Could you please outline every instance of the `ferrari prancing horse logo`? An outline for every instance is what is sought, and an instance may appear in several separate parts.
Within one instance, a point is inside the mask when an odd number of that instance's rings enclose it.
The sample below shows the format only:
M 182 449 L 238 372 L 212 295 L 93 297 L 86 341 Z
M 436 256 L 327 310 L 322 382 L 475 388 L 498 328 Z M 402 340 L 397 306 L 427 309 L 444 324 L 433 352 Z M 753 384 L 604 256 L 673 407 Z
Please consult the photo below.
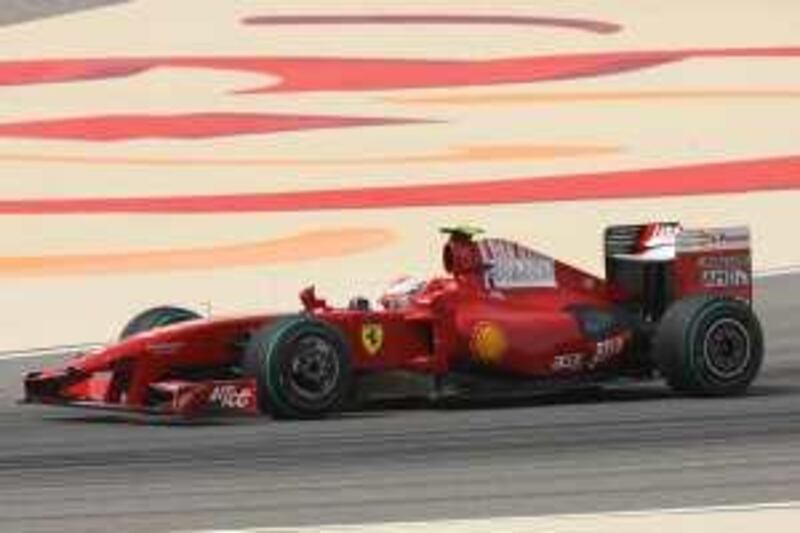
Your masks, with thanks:
M 370 355 L 374 355 L 378 353 L 382 347 L 384 338 L 384 334 L 382 325 L 378 323 L 363 323 L 361 331 L 361 338 L 364 348 Z

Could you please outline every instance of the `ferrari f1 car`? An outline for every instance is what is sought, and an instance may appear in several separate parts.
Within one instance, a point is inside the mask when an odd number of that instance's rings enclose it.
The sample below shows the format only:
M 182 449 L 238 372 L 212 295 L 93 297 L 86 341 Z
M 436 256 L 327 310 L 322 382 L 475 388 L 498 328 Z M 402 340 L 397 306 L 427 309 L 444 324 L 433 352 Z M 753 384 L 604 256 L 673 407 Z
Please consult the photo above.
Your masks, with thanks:
M 392 286 L 377 303 L 355 296 L 346 307 L 334 307 L 316 295 L 313 286 L 301 291 L 301 312 L 207 319 L 179 307 L 157 307 L 134 317 L 114 344 L 76 356 L 61 366 L 26 375 L 24 402 L 92 407 L 189 416 L 217 410 L 268 414 L 276 418 L 317 418 L 342 408 L 362 377 L 396 370 L 430 375 L 435 388 L 457 386 L 465 395 L 501 384 L 508 390 L 556 389 L 623 378 L 646 379 L 664 378 L 672 389 L 689 395 L 716 396 L 743 394 L 758 373 L 764 354 L 762 331 L 752 308 L 750 237 L 747 228 L 685 229 L 676 223 L 612 226 L 605 231 L 605 280 L 509 240 L 477 237 L 479 230 L 461 227 L 442 230 L 448 235 L 442 254 L 445 275 L 422 282 L 405 280 Z

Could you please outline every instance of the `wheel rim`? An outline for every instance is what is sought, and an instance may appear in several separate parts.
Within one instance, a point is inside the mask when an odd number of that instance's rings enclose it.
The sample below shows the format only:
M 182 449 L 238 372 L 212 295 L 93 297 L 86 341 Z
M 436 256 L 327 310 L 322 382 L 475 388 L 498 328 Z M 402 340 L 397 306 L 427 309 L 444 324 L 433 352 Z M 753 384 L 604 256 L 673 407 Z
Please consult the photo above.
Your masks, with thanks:
M 718 378 L 728 380 L 736 377 L 747 368 L 751 358 L 751 342 L 749 333 L 743 323 L 731 318 L 723 318 L 711 324 L 706 332 L 703 344 L 703 353 L 709 371 Z
M 318 335 L 305 335 L 297 340 L 294 345 L 293 354 L 289 362 L 286 374 L 288 385 L 293 393 L 299 397 L 309 402 L 317 402 L 324 401 L 336 387 L 340 371 L 337 348 L 330 340 Z

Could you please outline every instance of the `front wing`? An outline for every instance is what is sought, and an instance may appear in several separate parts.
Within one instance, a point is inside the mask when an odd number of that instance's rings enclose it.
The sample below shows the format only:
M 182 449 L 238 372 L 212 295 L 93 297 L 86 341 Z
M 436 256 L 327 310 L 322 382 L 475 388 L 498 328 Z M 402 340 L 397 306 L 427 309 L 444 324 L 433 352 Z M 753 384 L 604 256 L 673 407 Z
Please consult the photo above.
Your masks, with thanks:
M 110 399 L 107 394 L 100 392 L 108 390 L 107 384 L 83 380 L 71 383 L 72 379 L 68 373 L 46 375 L 35 373 L 27 376 L 25 382 L 25 395 L 21 403 L 85 408 L 159 415 L 176 415 L 188 417 L 204 414 L 221 413 L 259 414 L 255 379 L 248 378 L 220 380 L 190 381 L 173 380 L 157 382 L 149 385 L 148 401 L 144 404 L 135 404 L 127 402 L 125 397 Z

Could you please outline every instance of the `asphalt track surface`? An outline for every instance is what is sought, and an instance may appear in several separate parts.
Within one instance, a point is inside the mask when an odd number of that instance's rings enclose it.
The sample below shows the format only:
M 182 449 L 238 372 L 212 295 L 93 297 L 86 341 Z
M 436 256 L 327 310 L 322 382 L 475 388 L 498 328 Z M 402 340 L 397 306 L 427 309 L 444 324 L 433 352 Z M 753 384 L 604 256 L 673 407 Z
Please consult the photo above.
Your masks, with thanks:
M 43 358 L 0 360 L 0 531 L 105 531 L 111 524 L 123 531 L 141 531 L 435 519 L 642 509 L 795 500 L 800 499 L 800 320 L 800 277 L 779 276 L 758 281 L 757 294 L 768 343 L 767 362 L 750 395 L 733 399 L 693 399 L 677 397 L 659 385 L 609 389 L 601 393 L 550 397 L 501 406 L 479 405 L 458 409 L 396 408 L 345 414 L 333 419 L 309 422 L 278 422 L 260 418 L 220 419 L 187 425 L 70 410 L 15 406 L 21 372 L 42 365 Z
M 800 277 L 778 276 L 758 282 L 758 307 L 767 334 L 768 354 L 764 370 L 749 396 L 735 399 L 700 400 L 677 397 L 659 385 L 607 390 L 601 393 L 552 397 L 503 406 L 476 406 L 454 410 L 405 407 L 348 414 L 326 421 L 277 423 L 266 419 L 211 420 L 190 425 L 16 405 L 21 374 L 58 358 L 0 359 L 0 531 L 147 531 L 547 514 L 797 500 L 800 494 Z M 111 0 L 9 0 L 0 8 L 0 26 L 119 1 Z

